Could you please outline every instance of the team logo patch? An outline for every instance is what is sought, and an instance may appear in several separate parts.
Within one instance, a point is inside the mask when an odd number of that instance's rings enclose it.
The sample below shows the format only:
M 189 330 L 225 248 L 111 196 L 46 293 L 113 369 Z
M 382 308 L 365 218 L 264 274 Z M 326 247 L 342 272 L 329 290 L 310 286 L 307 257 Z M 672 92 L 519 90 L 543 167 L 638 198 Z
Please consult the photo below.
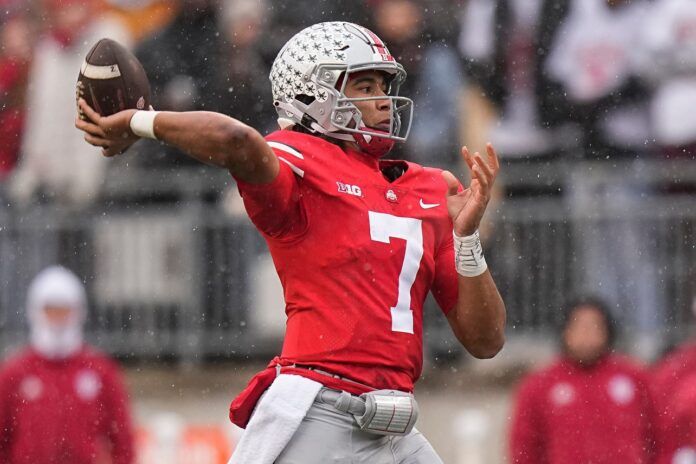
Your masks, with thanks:
M 550 394 L 550 398 L 553 404 L 557 406 L 564 406 L 569 404 L 574 401 L 575 397 L 575 391 L 573 387 L 568 383 L 563 382 L 555 385 L 552 389 Z
M 78 396 L 83 400 L 93 400 L 100 392 L 102 385 L 100 378 L 93 370 L 84 370 L 77 374 L 75 381 L 75 389 Z
M 38 399 L 41 395 L 43 391 L 43 385 L 41 381 L 38 377 L 31 375 L 22 380 L 19 390 L 22 397 L 27 401 L 33 401 Z
M 634 399 L 636 392 L 636 388 L 633 380 L 626 376 L 622 375 L 617 375 L 610 380 L 607 387 L 609 395 L 614 402 L 619 405 L 625 405 L 630 403 Z
M 346 184 L 338 181 L 336 183 L 338 188 L 338 192 L 347 194 L 359 197 L 363 197 L 361 187 L 354 185 Z
M 398 200 L 398 198 L 395 192 L 391 189 L 390 189 L 386 191 L 385 196 L 386 199 L 391 202 L 397 202 Z
M 420 204 L 419 202 L 421 208 L 425 209 L 429 209 L 434 208 L 441 205 L 439 204 L 441 203 L 425 203 L 421 197 L 420 202 Z

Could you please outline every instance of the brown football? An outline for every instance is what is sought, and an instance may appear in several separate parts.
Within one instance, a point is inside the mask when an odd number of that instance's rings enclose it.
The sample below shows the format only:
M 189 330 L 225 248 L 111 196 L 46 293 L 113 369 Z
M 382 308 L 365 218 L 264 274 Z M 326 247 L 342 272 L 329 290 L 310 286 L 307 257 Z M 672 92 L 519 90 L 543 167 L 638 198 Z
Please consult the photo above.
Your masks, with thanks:
M 128 50 L 116 41 L 109 39 L 101 39 L 89 51 L 80 69 L 76 89 L 76 98 L 82 98 L 97 112 L 104 117 L 126 109 L 147 109 L 150 105 L 150 85 L 146 74 L 139 60 Z M 78 108 L 79 117 L 85 120 L 85 114 Z

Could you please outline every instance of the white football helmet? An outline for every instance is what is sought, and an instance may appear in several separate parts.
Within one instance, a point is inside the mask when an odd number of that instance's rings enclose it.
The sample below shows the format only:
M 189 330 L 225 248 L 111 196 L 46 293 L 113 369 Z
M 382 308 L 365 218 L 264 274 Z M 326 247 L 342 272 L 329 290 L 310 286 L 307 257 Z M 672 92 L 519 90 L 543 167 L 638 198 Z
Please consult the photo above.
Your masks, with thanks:
M 337 139 L 356 142 L 364 152 L 376 156 L 384 156 L 396 141 L 406 141 L 411 125 L 413 103 L 411 99 L 398 96 L 398 90 L 406 75 L 404 68 L 394 59 L 382 41 L 371 31 L 361 26 L 346 22 L 324 22 L 309 27 L 299 32 L 286 43 L 275 59 L 270 74 L 274 104 L 279 116 L 278 123 L 282 129 L 297 123 L 313 133 L 319 133 Z M 352 98 L 346 97 L 344 90 L 350 74 L 367 70 L 383 71 L 391 76 L 387 96 Z M 388 99 L 391 106 L 390 131 L 367 127 L 363 122 L 361 113 L 354 103 L 358 101 Z

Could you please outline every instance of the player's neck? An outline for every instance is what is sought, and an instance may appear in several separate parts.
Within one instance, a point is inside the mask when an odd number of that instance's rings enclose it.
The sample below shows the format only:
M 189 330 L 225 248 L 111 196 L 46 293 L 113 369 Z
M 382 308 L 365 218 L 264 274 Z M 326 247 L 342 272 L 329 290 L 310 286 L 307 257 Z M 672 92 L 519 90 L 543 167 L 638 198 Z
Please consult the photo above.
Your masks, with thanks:
M 344 151 L 348 151 L 348 150 L 356 152 L 361 153 L 360 147 L 355 143 L 357 142 L 340 140 L 339 144 Z

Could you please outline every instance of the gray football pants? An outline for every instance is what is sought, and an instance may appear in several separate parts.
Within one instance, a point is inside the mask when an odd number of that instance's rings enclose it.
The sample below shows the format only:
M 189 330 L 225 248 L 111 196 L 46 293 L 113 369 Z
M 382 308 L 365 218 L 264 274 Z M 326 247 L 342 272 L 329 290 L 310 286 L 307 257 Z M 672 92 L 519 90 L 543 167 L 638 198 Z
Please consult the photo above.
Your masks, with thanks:
M 350 414 L 338 410 L 330 405 L 315 401 L 287 446 L 276 460 L 277 464 L 442 464 L 442 461 L 424 436 L 414 428 L 407 436 L 385 436 L 361 431 Z

